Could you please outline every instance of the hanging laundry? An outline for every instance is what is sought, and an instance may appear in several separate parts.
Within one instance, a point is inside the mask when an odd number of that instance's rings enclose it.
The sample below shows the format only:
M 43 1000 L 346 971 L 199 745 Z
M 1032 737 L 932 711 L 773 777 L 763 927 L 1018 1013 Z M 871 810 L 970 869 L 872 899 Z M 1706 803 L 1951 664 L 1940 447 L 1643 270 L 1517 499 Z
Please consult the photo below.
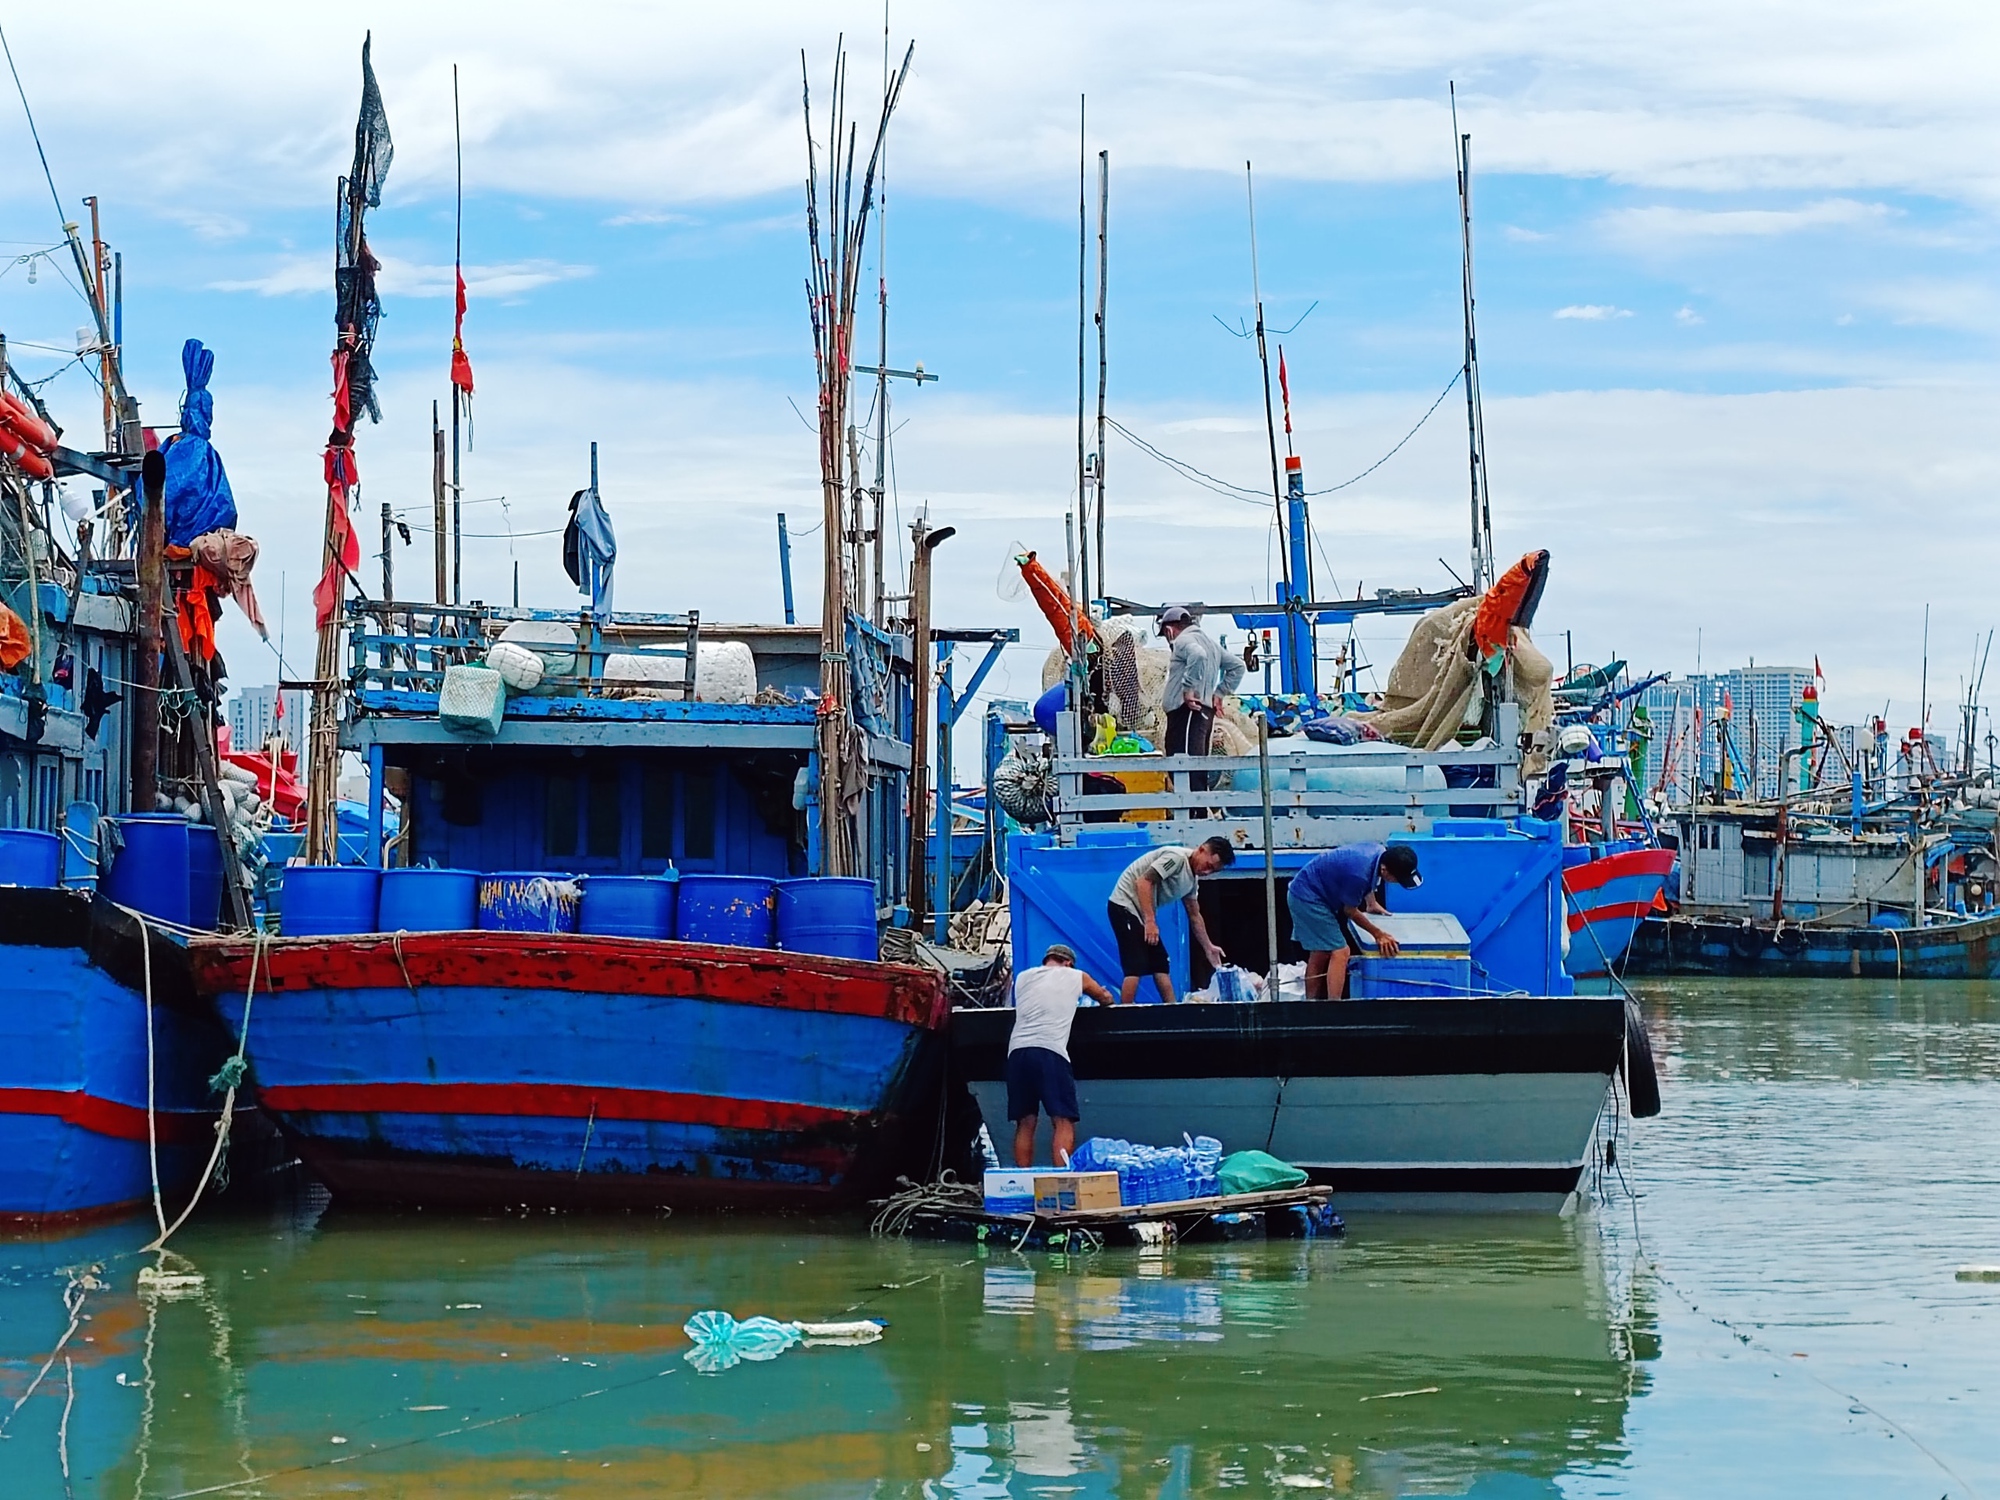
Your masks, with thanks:
M 563 536 L 563 562 L 566 573 L 581 591 L 591 594 L 593 612 L 602 621 L 612 614 L 613 570 L 617 551 L 613 527 L 595 487 L 576 491 L 570 503 L 570 517 Z
M 105 717 L 111 707 L 123 701 L 122 695 L 108 692 L 100 670 L 90 666 L 87 670 L 85 688 L 81 707 L 88 736 L 95 741 Z
M 222 580 L 205 566 L 196 564 L 188 587 L 180 592 L 178 603 L 178 623 L 182 645 L 190 660 L 208 664 L 216 658 L 215 619 Z
M 197 535 L 236 524 L 237 509 L 223 463 L 210 441 L 213 422 L 213 398 L 208 388 L 215 357 L 198 339 L 188 339 L 183 346 L 182 357 L 186 388 L 180 407 L 180 431 L 165 444 L 166 479 L 164 496 L 166 539 L 170 545 L 188 545 Z
M 0 602 L 0 670 L 12 671 L 31 655 L 32 643 L 29 628 L 21 616 L 4 604 Z
M 196 538 L 189 548 L 193 556 L 217 581 L 217 593 L 223 597 L 232 598 L 261 637 L 268 640 L 268 631 L 249 577 L 260 552 L 255 538 L 225 527 Z

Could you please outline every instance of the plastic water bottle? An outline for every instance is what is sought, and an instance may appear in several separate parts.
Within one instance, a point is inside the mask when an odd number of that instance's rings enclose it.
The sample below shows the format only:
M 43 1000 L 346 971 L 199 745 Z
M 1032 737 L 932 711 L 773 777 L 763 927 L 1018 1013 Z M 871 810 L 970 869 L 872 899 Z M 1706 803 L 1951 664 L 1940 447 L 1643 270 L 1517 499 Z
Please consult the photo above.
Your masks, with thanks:
M 986 1124 L 981 1123 L 978 1139 L 985 1168 L 989 1170 L 1000 1170 L 1001 1164 Z

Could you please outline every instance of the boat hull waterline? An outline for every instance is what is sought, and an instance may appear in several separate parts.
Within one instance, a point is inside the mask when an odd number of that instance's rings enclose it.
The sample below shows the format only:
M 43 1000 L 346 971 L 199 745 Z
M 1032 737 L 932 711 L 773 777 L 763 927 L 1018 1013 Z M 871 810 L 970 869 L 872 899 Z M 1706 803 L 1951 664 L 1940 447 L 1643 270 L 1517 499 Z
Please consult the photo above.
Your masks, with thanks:
M 1722 974 L 1779 978 L 1986 979 L 2000 977 L 2000 913 L 1923 927 L 1821 926 L 1657 916 L 1644 922 L 1633 943 L 1627 970 L 1631 974 Z
M 1602 979 L 1617 971 L 1642 922 L 1655 911 L 1677 855 L 1670 849 L 1638 849 L 1619 852 L 1564 869 L 1563 882 L 1569 937 L 1564 966 L 1573 979 Z
M 1424 1212 L 1560 1212 L 1578 1186 L 1624 1045 L 1625 1004 L 1608 996 L 1586 998 L 1283 1002 L 1275 1004 L 1123 1007 L 1080 1011 L 1071 1040 L 1081 1116 L 1078 1133 L 1168 1145 L 1190 1132 L 1216 1136 L 1227 1150 L 1264 1149 L 1305 1169 L 1314 1181 L 1333 1186 L 1340 1207 Z M 952 1056 L 996 1140 L 1005 1140 L 1005 1051 L 1012 1011 L 956 1012 Z
M 39 1225 L 115 1217 L 150 1204 L 157 1156 L 159 1186 L 170 1213 L 180 1209 L 214 1141 L 217 1102 L 207 1082 L 229 1052 L 226 1034 L 189 987 L 184 952 L 176 942 L 110 903 L 67 890 L 0 886 L 0 961 L 7 977 L 0 987 L 0 1223 Z M 143 940 L 150 944 L 153 995 L 150 1063 Z
M 940 977 L 914 968 L 754 949 L 655 940 L 481 931 L 268 940 L 263 949 L 248 1052 L 260 1101 L 338 1201 L 468 1207 L 515 1205 L 610 1209 L 688 1206 L 834 1206 L 880 1185 L 909 1143 L 912 1099 L 935 1092 L 938 1034 L 947 1013 Z M 239 1003 L 255 952 L 254 943 L 198 941 L 191 946 L 198 984 L 225 1006 Z

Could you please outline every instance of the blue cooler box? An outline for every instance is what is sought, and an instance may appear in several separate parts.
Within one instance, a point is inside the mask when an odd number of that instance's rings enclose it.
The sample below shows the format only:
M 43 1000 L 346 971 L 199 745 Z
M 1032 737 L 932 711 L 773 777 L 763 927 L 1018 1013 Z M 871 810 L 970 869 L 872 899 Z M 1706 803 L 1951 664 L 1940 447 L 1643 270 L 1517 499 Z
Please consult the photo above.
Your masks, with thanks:
M 1466 998 L 1472 990 L 1469 939 L 1459 919 L 1448 913 L 1403 913 L 1371 918 L 1395 938 L 1401 949 L 1395 958 L 1380 957 L 1372 934 L 1355 929 L 1357 946 L 1350 968 L 1349 994 L 1353 999 Z

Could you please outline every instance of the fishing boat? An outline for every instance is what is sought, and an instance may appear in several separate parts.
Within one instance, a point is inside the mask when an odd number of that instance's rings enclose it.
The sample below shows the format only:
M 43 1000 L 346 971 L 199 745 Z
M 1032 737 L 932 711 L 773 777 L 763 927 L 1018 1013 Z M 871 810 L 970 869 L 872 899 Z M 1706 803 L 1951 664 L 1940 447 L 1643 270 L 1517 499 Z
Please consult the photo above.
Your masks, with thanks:
M 1702 804 L 1669 815 L 1681 873 L 1669 910 L 1650 916 L 1637 935 L 1630 958 L 1631 972 L 1753 974 L 1774 977 L 1825 977 L 1986 979 L 2000 976 L 2000 910 L 1995 910 L 1991 808 L 1966 807 L 1946 796 L 1928 817 L 1911 808 L 1868 810 L 1857 792 L 1839 814 L 1824 796 L 1785 805 L 1749 803 Z
M 878 961 L 878 927 L 902 870 L 901 779 L 907 769 L 910 677 L 895 639 L 858 621 L 849 646 L 884 715 L 869 743 L 862 824 L 874 877 L 824 879 L 816 824 L 799 804 L 814 772 L 820 633 L 816 627 L 703 628 L 697 615 L 544 611 L 355 601 L 349 608 L 355 655 L 344 733 L 371 768 L 371 848 L 389 869 L 290 868 L 277 938 L 197 938 L 190 946 L 196 984 L 232 1014 L 253 994 L 247 1053 L 262 1106 L 339 1200 L 457 1206 L 531 1203 L 593 1208 L 698 1205 L 796 1206 L 842 1202 L 881 1184 L 926 1145 L 940 1085 L 943 984 L 935 970 Z M 485 734 L 449 722 L 462 674 L 504 640 L 552 668 L 532 692 L 508 693 Z M 382 838 L 389 785 L 404 788 L 398 838 Z M 312 894 L 358 883 L 363 902 L 331 910 Z
M 107 264 L 100 241 L 93 261 L 70 224 L 65 230 L 101 336 L 97 353 L 108 402 L 103 452 L 74 449 L 38 393 L 10 368 L 0 339 L 0 945 L 0 1220 L 41 1223 L 115 1216 L 158 1201 L 178 1211 L 213 1146 L 218 1100 L 208 1083 L 231 1049 L 209 1006 L 192 992 L 178 930 L 215 925 L 225 886 L 226 842 L 215 837 L 214 739 L 198 710 L 160 721 L 161 632 L 146 638 L 139 621 L 177 606 L 192 565 L 169 568 L 161 552 L 167 467 L 118 381 L 117 308 L 89 267 Z M 213 683 L 190 677 L 187 658 L 169 629 L 168 682 L 191 710 L 214 700 Z M 53 481 L 101 486 L 102 506 L 71 506 L 75 544 L 63 533 Z

